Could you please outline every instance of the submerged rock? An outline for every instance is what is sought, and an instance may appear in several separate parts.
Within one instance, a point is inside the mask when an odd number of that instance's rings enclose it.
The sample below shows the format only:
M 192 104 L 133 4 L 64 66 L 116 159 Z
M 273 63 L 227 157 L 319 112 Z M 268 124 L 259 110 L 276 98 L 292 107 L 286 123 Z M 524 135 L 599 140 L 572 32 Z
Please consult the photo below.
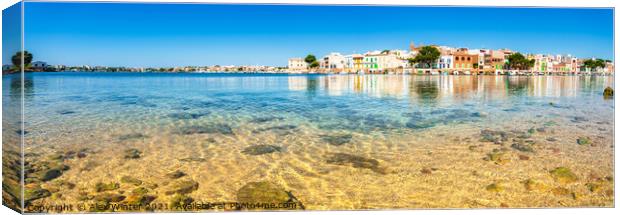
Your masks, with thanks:
M 142 183 L 142 181 L 136 178 L 129 176 L 124 176 L 121 178 L 121 182 L 123 183 L 130 184 L 137 186 L 141 185 Z
M 530 134 L 534 134 L 538 131 L 536 129 L 532 127 L 533 128 L 528 129 L 528 131 L 526 131 Z
M 63 172 L 61 169 L 57 168 L 54 168 L 50 169 L 38 172 L 33 175 L 42 181 L 48 181 L 52 180 L 61 176 Z
M 543 192 L 548 190 L 548 186 L 545 184 L 536 180 L 532 179 L 528 179 L 522 183 L 524 184 L 526 190 L 531 191 L 538 191 Z
M 531 137 L 533 133 L 534 132 L 530 133 L 529 131 L 527 132 L 517 131 L 513 131 L 513 132 L 516 136 L 516 138 L 521 139 L 527 139 Z
M 601 184 L 599 183 L 586 183 L 586 187 L 592 192 L 599 192 L 602 188 Z
M 198 182 L 196 182 L 190 179 L 186 179 L 188 180 L 177 181 L 173 183 L 169 186 L 169 188 L 165 193 L 166 195 L 179 194 L 185 194 L 190 193 L 198 189 L 199 185 Z
M 571 121 L 571 122 L 578 123 L 586 122 L 589 120 L 584 117 L 580 116 L 575 116 Z
M 253 131 L 253 133 L 261 133 L 266 131 L 270 131 L 279 135 L 288 135 L 294 133 L 294 130 L 298 128 L 298 126 L 294 125 L 280 125 L 276 126 L 273 126 L 264 128 L 260 128 Z
M 428 174 L 426 175 L 431 174 L 432 174 L 432 170 L 433 172 L 432 168 L 424 168 L 419 171 L 423 174 Z
M 484 158 L 484 160 L 491 161 L 493 161 L 495 164 L 502 165 L 510 161 L 508 158 L 505 158 L 506 153 L 499 150 L 495 150 L 492 152 L 487 154 L 487 157 Z
M 570 183 L 576 182 L 578 179 L 577 175 L 575 174 L 569 169 L 565 167 L 559 167 L 555 169 L 550 171 L 550 173 L 552 176 L 557 182 L 565 184 Z
M 59 177 L 63 174 L 63 172 L 69 169 L 70 166 L 64 165 L 62 155 L 61 158 L 56 160 L 51 160 L 53 159 L 48 160 L 38 161 L 26 162 L 24 166 L 25 180 L 26 183 L 33 182 L 50 181 Z
M 186 157 L 188 158 L 185 158 L 177 159 L 182 162 L 202 162 L 206 161 L 206 159 L 198 157 Z
M 589 138 L 585 137 L 579 137 L 577 140 L 577 144 L 580 145 L 589 145 L 591 144 L 591 140 Z
M 188 205 L 195 201 L 194 200 L 194 199 L 190 197 L 185 195 L 181 195 L 177 194 L 178 195 L 173 196 L 169 204 L 173 210 L 184 210 L 186 207 L 183 206 Z
M 522 152 L 534 152 L 534 148 L 529 145 L 520 143 L 515 143 L 511 145 L 512 148 Z
M 62 174 L 63 170 L 58 168 L 54 168 L 43 172 L 43 173 L 40 178 L 43 181 L 47 181 L 60 177 Z
M 135 194 L 131 194 L 133 195 L 129 195 L 123 202 L 126 204 L 135 206 L 138 205 L 139 205 L 143 206 L 148 204 L 155 200 L 158 197 L 151 195 Z
M 237 201 L 240 203 L 257 203 L 278 204 L 283 203 L 290 202 L 294 201 L 294 198 L 290 192 L 285 191 L 283 187 L 273 183 L 264 181 L 259 182 L 251 182 L 245 185 L 238 190 L 237 195 Z
M 30 132 L 28 131 L 19 129 L 15 131 L 16 134 L 21 135 L 22 135 L 23 132 L 23 135 L 26 135 Z
M 504 191 L 505 188 L 504 187 L 502 183 L 498 182 L 494 183 L 493 183 L 486 186 L 485 189 L 490 192 L 499 192 Z
M 339 135 L 321 135 L 321 139 L 331 145 L 339 146 L 350 142 L 351 141 L 353 136 L 350 134 L 341 134 Z
M 252 123 L 263 123 L 272 121 L 276 121 L 284 120 L 284 118 L 282 117 L 270 116 L 266 116 L 268 117 L 258 117 L 251 120 L 249 121 Z
M 507 132 L 501 131 L 495 131 L 487 129 L 483 129 L 485 130 L 481 130 L 480 134 L 481 136 L 480 142 L 487 142 L 500 143 L 503 141 L 507 141 L 509 136 L 510 136 Z
M 571 195 L 571 191 L 569 189 L 561 187 L 556 187 L 552 189 L 551 188 L 551 192 L 555 195 L 560 196 L 566 196 Z
M 422 129 L 431 128 L 437 125 L 437 121 L 429 119 L 425 119 L 423 120 L 411 120 L 404 125 L 408 128 L 415 129 Z
M 76 185 L 73 183 L 62 180 L 57 180 L 52 183 L 52 184 L 59 187 L 67 189 L 70 189 L 68 190 L 75 188 Z
M 473 117 L 478 117 L 483 118 L 488 116 L 488 113 L 486 112 L 475 112 L 470 115 Z
M 123 201 L 126 197 L 120 194 L 110 193 L 103 193 L 105 194 L 101 194 L 94 197 L 94 200 L 98 202 L 103 202 L 107 203 L 114 202 L 119 202 Z
M 260 145 L 256 145 L 250 146 L 246 148 L 242 151 L 242 153 L 250 155 L 259 155 L 277 152 L 281 152 L 282 150 L 283 149 L 279 146 L 262 144 Z
M 194 125 L 181 127 L 177 133 L 185 135 L 198 134 L 213 134 L 218 133 L 226 135 L 230 135 L 234 134 L 231 127 L 225 124 L 212 124 L 210 125 L 201 126 L 199 125 Z
M 77 152 L 72 150 L 67 151 L 63 154 L 54 155 L 52 159 L 55 159 L 60 161 L 63 160 L 74 159 L 75 157 L 80 158 L 85 158 L 88 154 L 93 153 L 93 151 L 87 148 L 83 148 L 78 151 Z
M 121 142 L 122 141 L 133 139 L 138 139 L 147 138 L 147 136 L 143 134 L 139 133 L 131 133 L 129 134 L 120 135 L 118 138 Z
M 28 203 L 32 201 L 37 199 L 46 198 L 51 196 L 51 192 L 48 190 L 41 188 L 37 186 L 38 187 L 30 188 L 24 188 L 24 200 L 26 205 L 30 205 Z
M 346 165 L 351 166 L 355 168 L 362 168 L 369 169 L 377 173 L 381 174 L 385 174 L 387 173 L 386 169 L 380 166 L 378 161 L 374 159 L 362 157 L 360 156 L 343 153 L 336 153 L 327 158 L 327 163 L 331 164 L 340 165 Z
M 197 119 L 208 115 L 210 112 L 192 113 L 188 113 L 182 112 L 184 113 L 172 113 L 167 116 L 174 119 L 186 120 L 189 119 Z
M 121 188 L 120 187 L 119 183 L 114 182 L 106 183 L 100 182 L 95 185 L 95 191 L 98 192 L 110 191 L 115 190 L 119 188 Z
M 605 99 L 608 99 L 613 97 L 614 96 L 614 92 L 613 88 L 609 87 L 606 87 L 604 90 L 603 95 Z
M 468 149 L 471 151 L 476 152 L 481 152 L 482 150 L 482 148 L 478 146 L 474 145 L 470 145 L 469 147 L 468 145 Z
M 57 112 L 60 113 L 58 114 L 65 115 L 77 113 L 75 111 L 67 110 L 62 110 Z
M 138 195 L 143 195 L 148 193 L 150 191 L 147 188 L 143 187 L 138 187 L 134 189 L 130 192 L 133 194 Z
M 93 195 L 89 194 L 90 193 L 84 191 L 80 191 L 79 193 L 78 191 L 78 195 L 77 199 L 80 201 L 86 201 L 91 200 L 95 197 Z
M 167 178 L 173 179 L 177 179 L 187 175 L 187 174 L 179 170 L 175 170 L 175 171 L 168 173 L 165 175 Z
M 132 148 L 124 151 L 124 158 L 127 159 L 135 159 L 140 158 L 141 154 L 141 153 L 138 149 Z
M 557 138 L 553 137 L 549 137 L 545 139 L 550 142 L 554 142 L 558 140 Z
M 543 124 L 543 125 L 547 127 L 553 126 L 557 126 L 558 124 L 557 122 L 553 121 L 548 121 Z

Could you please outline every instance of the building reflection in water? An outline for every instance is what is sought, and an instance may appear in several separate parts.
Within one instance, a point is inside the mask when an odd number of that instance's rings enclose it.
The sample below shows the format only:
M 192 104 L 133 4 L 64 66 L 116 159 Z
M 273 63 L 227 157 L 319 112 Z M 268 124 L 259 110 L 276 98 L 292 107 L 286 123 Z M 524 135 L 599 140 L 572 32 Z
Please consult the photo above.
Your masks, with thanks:
M 398 75 L 317 75 L 313 76 L 290 76 L 288 79 L 289 91 L 306 91 L 315 95 L 338 96 L 345 96 L 355 94 L 379 98 L 389 97 L 408 100 L 413 104 L 432 104 L 436 103 L 445 104 L 462 103 L 470 101 L 485 101 L 509 99 L 513 97 L 548 97 L 552 98 L 569 97 L 577 97 L 581 93 L 596 93 L 605 87 L 613 85 L 613 77 L 579 76 L 536 76 L 532 77 L 520 76 L 420 76 Z

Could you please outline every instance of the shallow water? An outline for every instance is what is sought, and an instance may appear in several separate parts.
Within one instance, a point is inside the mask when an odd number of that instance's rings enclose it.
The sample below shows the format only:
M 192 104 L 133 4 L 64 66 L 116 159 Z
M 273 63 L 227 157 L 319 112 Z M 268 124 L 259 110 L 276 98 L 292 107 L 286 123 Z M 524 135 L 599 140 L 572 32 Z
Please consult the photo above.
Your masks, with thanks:
M 613 77 L 545 76 L 532 77 L 486 76 L 328 75 L 218 74 L 58 73 L 28 73 L 25 80 L 25 155 L 30 164 L 51 160 L 67 166 L 60 175 L 48 180 L 31 180 L 29 186 L 49 190 L 51 195 L 29 201 L 30 205 L 97 202 L 97 196 L 110 193 L 128 196 L 135 187 L 146 186 L 153 203 L 170 203 L 174 195 L 166 195 L 178 180 L 193 180 L 199 187 L 182 195 L 193 198 L 195 202 L 236 202 L 245 184 L 253 182 L 270 182 L 289 192 L 309 210 L 416 208 L 534 207 L 613 206 L 613 157 L 614 99 L 603 99 L 603 88 L 613 85 Z M 566 184 L 549 172 L 558 167 L 568 167 L 578 179 Z M 121 184 L 118 188 L 103 192 L 92 191 L 99 182 Z M 138 186 L 119 182 L 128 174 L 144 182 Z M 14 133 L 17 122 L 3 122 L 3 135 Z M 528 189 L 528 178 L 544 184 L 544 189 Z M 9 99 L 17 92 L 4 84 L 3 99 Z M 166 174 L 178 170 L 186 174 L 178 179 L 167 178 Z M 128 159 L 126 151 L 136 148 L 139 155 Z M 73 183 L 73 188 L 58 188 L 60 182 Z M 579 137 L 589 138 L 588 144 L 576 144 Z M 84 156 L 72 157 L 66 155 L 79 151 Z M 12 76 L 3 76 L 3 83 L 9 83 Z M 501 154 L 501 159 L 491 158 L 490 154 Z M 49 157 L 58 154 L 66 156 L 60 159 Z

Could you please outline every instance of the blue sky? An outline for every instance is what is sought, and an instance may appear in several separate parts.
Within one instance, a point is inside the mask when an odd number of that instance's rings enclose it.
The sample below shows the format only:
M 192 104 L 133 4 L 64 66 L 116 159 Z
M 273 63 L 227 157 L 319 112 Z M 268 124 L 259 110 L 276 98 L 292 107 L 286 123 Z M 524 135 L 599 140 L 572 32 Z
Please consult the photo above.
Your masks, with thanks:
M 11 56 L 13 55 L 21 49 L 21 3 L 17 3 L 7 8 L 2 11 L 2 54 L 3 58 L 2 61 L 3 65 L 6 64 L 11 64 Z
M 35 60 L 43 60 L 52 64 L 83 65 L 135 66 L 230 65 L 286 65 L 288 57 L 300 57 L 310 53 L 320 56 L 333 51 L 343 53 L 364 52 L 370 50 L 397 49 L 407 49 L 410 42 L 476 48 L 508 48 L 526 53 L 572 54 L 579 57 L 597 57 L 613 60 L 613 11 L 608 9 L 499 8 L 351 6 L 248 5 L 168 4 L 67 3 L 27 2 L 25 6 L 25 48 L 33 53 Z

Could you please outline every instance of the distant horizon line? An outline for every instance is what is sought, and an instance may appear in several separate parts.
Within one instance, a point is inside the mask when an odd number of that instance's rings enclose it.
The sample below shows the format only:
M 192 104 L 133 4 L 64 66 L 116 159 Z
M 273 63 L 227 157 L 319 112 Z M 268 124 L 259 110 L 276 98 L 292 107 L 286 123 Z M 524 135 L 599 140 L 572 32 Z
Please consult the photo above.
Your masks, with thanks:
M 139 66 L 117 65 L 93 64 L 69 65 L 65 65 L 61 63 L 57 63 L 51 64 L 44 60 L 34 60 L 30 63 L 39 62 L 43 62 L 49 65 L 55 66 L 76 67 L 82 67 L 86 66 L 93 67 L 117 67 L 140 68 L 164 68 L 187 67 L 217 67 L 215 66 L 224 67 L 248 67 L 255 66 L 259 67 L 263 66 L 274 67 L 286 67 L 287 65 L 286 61 L 284 61 L 283 65 L 252 64 L 216 64 L 194 65 L 186 65 L 164 66 Z M 541 54 L 547 56 L 569 56 L 574 57 L 578 59 L 601 59 L 607 61 L 615 62 L 615 60 L 598 57 L 578 57 L 571 54 Z M 317 58 L 322 55 L 312 54 L 314 53 L 309 53 L 304 56 L 292 56 L 287 58 L 286 60 L 293 58 L 304 58 L 308 55 L 313 55 Z M 519 53 L 525 56 L 532 55 L 540 55 L 533 53 L 524 53 L 517 51 L 513 53 Z M 487 50 L 512 50 L 508 48 L 502 48 L 500 49 L 486 49 Z M 328 55 L 328 54 L 332 53 L 338 53 L 342 54 L 343 52 L 333 51 L 323 55 Z M 390 51 L 397 50 L 404 50 L 410 52 L 410 50 L 402 49 L 389 49 Z M 383 50 L 374 50 L 365 52 L 365 53 L 381 51 Z M 352 55 L 361 53 L 353 53 L 351 54 L 343 54 L 343 56 Z M 3 64 L 4 67 L 8 65 L 12 66 L 12 64 Z M 443 46 L 441 45 L 428 45 L 431 46 Z M 486 48 L 481 48 L 480 50 L 485 50 Z M 363 53 L 360 55 L 364 55 Z

